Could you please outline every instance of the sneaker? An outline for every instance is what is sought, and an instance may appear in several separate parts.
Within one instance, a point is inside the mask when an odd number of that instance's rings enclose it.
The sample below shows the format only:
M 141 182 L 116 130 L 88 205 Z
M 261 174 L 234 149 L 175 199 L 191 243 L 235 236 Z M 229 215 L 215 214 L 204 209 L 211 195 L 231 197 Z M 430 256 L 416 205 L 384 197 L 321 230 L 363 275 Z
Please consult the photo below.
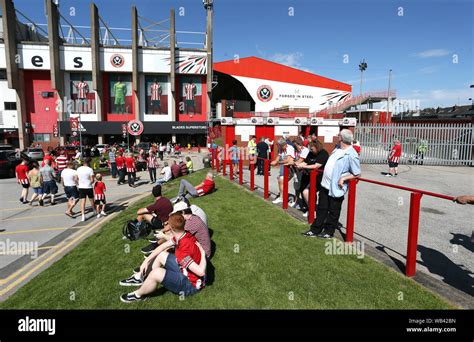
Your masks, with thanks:
M 307 237 L 316 237 L 319 235 L 311 230 L 309 230 L 301 234 L 304 236 Z
M 334 238 L 333 237 L 334 234 L 331 234 L 325 231 L 324 231 L 317 235 L 319 238 L 328 239 Z
M 157 243 L 150 243 L 149 245 L 142 248 L 141 250 L 144 255 L 148 255 L 152 253 L 154 249 L 155 249 L 159 246 L 158 245 Z
M 103 216 L 107 216 L 107 214 L 103 211 L 102 210 L 100 214 Z
M 175 204 L 181 201 L 182 200 L 182 196 L 177 196 L 176 198 L 172 200 L 172 204 Z
M 54 206 L 55 204 L 56 206 L 56 202 L 51 202 L 50 205 Z
M 39 204 L 40 206 L 44 206 L 44 201 L 41 199 L 39 199 Z
M 81 222 L 83 222 L 87 219 L 85 219 L 85 215 L 82 215 L 81 220 Z
M 100 217 L 101 219 L 101 214 L 100 213 L 98 214 L 97 215 L 98 220 Z
M 23 203 L 23 197 L 20 197 L 19 201 L 22 203 Z
M 392 177 L 392 174 L 388 173 L 384 176 L 388 177 Z
M 303 217 L 307 218 L 308 216 L 308 212 L 305 212 L 301 215 L 303 215 Z
M 125 303 L 131 303 L 145 300 L 145 297 L 139 297 L 133 293 L 127 293 L 129 294 L 124 294 L 120 296 L 120 300 Z
M 140 286 L 143 284 L 143 280 L 139 279 L 137 279 L 133 274 L 132 276 L 119 282 L 120 285 L 123 286 Z
M 26 200 L 21 203 L 25 204 L 28 204 L 29 202 L 30 201 Z
M 274 204 L 278 204 L 283 203 L 283 202 L 280 196 L 279 196 L 273 201 L 271 202 Z

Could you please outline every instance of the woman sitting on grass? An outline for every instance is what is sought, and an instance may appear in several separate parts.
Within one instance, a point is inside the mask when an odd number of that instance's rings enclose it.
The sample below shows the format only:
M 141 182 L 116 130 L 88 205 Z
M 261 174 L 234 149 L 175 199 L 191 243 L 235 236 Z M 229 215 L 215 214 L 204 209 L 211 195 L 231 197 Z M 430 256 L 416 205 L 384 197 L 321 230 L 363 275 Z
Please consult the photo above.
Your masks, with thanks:
M 142 264 L 139 272 L 120 282 L 121 286 L 141 286 L 138 290 L 129 293 L 123 294 L 120 298 L 122 302 L 129 303 L 144 300 L 146 296 L 154 292 L 159 284 L 161 284 L 170 291 L 176 294 L 187 296 L 193 295 L 205 286 L 206 268 L 207 264 L 204 250 L 193 235 L 184 230 L 185 220 L 181 214 L 176 213 L 169 216 L 168 223 L 171 229 L 172 239 L 164 243 L 154 250 L 145 260 Z M 172 247 L 176 248 L 174 255 L 165 251 Z

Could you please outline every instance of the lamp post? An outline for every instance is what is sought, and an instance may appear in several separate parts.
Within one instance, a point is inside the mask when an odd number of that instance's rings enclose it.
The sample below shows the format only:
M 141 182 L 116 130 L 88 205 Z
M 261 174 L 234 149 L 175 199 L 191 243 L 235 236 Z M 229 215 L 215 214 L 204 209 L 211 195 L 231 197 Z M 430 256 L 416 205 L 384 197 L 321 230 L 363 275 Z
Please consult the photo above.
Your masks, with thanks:
M 390 114 L 390 107 L 391 93 L 390 95 L 391 87 L 391 79 L 392 69 L 389 69 L 388 87 L 387 102 L 387 110 L 385 120 L 386 124 L 388 122 L 388 118 Z
M 360 94 L 359 113 L 359 117 L 358 119 L 360 125 L 361 119 L 361 114 L 362 96 L 362 85 L 363 73 L 367 68 L 367 64 L 365 61 L 365 59 L 363 59 L 360 63 L 359 65 L 359 69 L 361 73 L 360 88 Z

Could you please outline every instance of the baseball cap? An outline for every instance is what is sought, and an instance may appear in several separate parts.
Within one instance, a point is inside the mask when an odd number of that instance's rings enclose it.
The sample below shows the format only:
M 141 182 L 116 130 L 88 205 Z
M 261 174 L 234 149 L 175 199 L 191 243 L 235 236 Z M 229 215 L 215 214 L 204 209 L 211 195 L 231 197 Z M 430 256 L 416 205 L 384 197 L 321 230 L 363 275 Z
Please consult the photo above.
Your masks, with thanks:
M 173 211 L 172 214 L 177 212 L 182 211 L 188 208 L 189 207 L 187 203 L 183 201 L 179 201 L 181 202 L 177 202 L 173 207 Z

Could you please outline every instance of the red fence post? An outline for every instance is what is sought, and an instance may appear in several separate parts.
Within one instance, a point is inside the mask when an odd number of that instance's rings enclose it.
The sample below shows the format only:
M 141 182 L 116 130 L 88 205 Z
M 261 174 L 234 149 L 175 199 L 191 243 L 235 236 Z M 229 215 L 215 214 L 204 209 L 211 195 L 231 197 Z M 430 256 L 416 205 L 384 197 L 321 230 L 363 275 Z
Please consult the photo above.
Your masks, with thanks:
M 216 172 L 219 173 L 220 169 L 219 153 L 219 149 L 217 146 L 216 151 Z
M 213 148 L 211 148 L 211 167 L 213 171 L 215 168 L 215 149 Z
M 227 150 L 225 146 L 223 149 L 222 167 L 223 165 L 223 176 L 226 176 L 227 172 L 226 174 L 227 160 Z
M 242 185 L 243 183 L 243 157 L 241 152 L 239 160 L 239 184 Z
M 310 184 L 309 193 L 308 214 L 308 223 L 311 224 L 313 223 L 315 218 L 316 200 L 316 179 L 318 171 L 318 170 L 314 169 L 310 171 Z
M 288 207 L 288 192 L 289 170 L 289 166 L 284 166 L 283 185 L 283 191 L 282 198 L 283 202 L 282 207 L 283 209 L 287 209 Z
M 253 163 L 250 163 L 250 190 L 253 191 L 254 191 L 254 183 L 255 167 Z
M 347 213 L 346 230 L 346 234 L 345 241 L 351 243 L 353 242 L 354 230 L 355 213 L 356 195 L 356 191 L 357 179 L 351 179 L 348 183 L 348 202 Z
M 406 267 L 405 272 L 406 276 L 411 277 L 416 274 L 416 267 L 417 245 L 419 224 L 420 206 L 422 195 L 422 193 L 412 192 L 410 198 L 410 209 L 409 216 L 408 237 L 407 250 L 406 263 Z
M 268 159 L 264 159 L 264 199 L 268 199 L 269 195 L 269 161 Z

